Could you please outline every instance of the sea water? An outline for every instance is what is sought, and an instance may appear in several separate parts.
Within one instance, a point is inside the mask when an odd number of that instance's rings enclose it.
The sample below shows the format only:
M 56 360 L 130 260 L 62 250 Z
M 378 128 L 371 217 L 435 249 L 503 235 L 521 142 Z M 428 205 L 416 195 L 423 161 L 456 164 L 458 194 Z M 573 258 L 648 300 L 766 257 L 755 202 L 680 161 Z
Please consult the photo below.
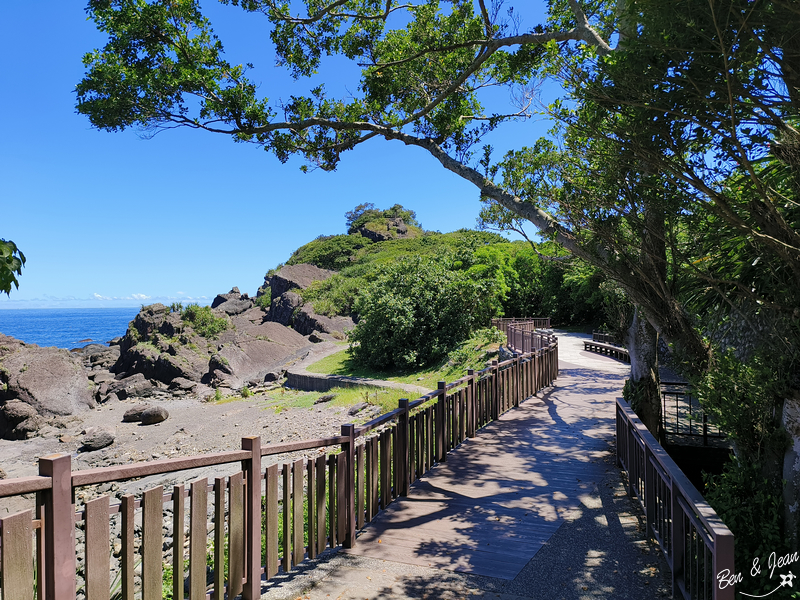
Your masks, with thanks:
M 14 337 L 27 343 L 71 349 L 84 346 L 90 343 L 107 344 L 110 340 L 124 335 L 130 322 L 141 309 L 135 307 L 119 308 L 33 309 L 0 309 L 0 333 Z

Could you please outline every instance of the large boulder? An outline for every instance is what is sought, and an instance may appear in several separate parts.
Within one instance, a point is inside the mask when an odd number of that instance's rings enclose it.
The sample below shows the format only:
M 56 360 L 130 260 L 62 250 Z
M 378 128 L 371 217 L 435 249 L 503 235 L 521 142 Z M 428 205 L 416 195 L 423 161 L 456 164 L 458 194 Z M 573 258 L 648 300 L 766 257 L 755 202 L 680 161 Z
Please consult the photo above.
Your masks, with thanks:
M 34 423 L 33 418 L 38 416 L 36 410 L 30 405 L 24 402 L 17 400 L 12 400 L 5 403 L 0 410 L 0 434 L 3 438 L 10 439 L 26 439 L 29 425 Z M 21 426 L 24 422 L 27 425 Z
M 151 406 L 141 413 L 140 420 L 143 425 L 150 425 L 162 422 L 168 418 L 169 416 L 167 409 L 161 406 Z
M 272 321 L 285 325 L 292 325 L 295 312 L 303 303 L 302 298 L 296 292 L 287 291 L 274 299 L 271 304 L 268 317 Z
M 141 416 L 143 412 L 152 406 L 148 404 L 139 404 L 134 406 L 129 409 L 124 413 L 122 421 L 125 422 L 137 422 L 141 421 Z
M 302 335 L 309 335 L 316 331 L 331 334 L 335 332 L 344 333 L 354 328 L 354 322 L 351 317 L 339 316 L 330 317 L 316 314 L 309 305 L 304 305 L 295 315 L 293 325 L 295 330 Z
M 229 315 L 238 315 L 248 310 L 253 307 L 253 301 L 249 298 L 247 294 L 241 294 L 238 287 L 234 287 L 228 294 L 221 294 L 217 295 L 211 305 L 211 309 L 217 309 Z
M 115 366 L 115 372 L 128 374 L 139 373 L 150 379 L 168 383 L 178 376 L 196 381 L 200 380 L 207 371 L 209 355 L 206 341 L 196 336 L 182 336 L 186 341 L 176 340 L 170 341 L 160 340 L 155 344 L 148 341 L 140 342 L 128 348 L 121 355 Z
M 144 306 L 129 325 L 128 330 L 120 345 L 122 354 L 141 340 L 149 340 L 155 333 L 159 332 L 162 325 L 171 313 L 171 309 L 163 304 L 157 303 L 152 305 Z M 178 321 L 181 317 L 176 313 Z
M 22 343 L 0 334 L 0 347 L 4 348 L 0 356 L 0 405 L 16 399 L 29 405 L 40 415 L 45 417 L 76 414 L 95 407 L 95 402 L 91 391 L 92 385 L 88 379 L 80 358 L 63 349 L 42 347 Z
M 223 384 L 236 389 L 253 381 L 261 382 L 268 373 L 281 371 L 288 362 L 295 359 L 310 342 L 305 336 L 282 324 L 268 320 L 270 313 L 234 288 L 231 293 L 218 295 L 211 310 L 216 317 L 226 319 L 229 327 L 212 337 L 201 337 L 189 323 L 183 323 L 180 314 L 160 305 L 144 307 L 132 323 L 121 345 L 121 355 L 112 370 L 121 381 L 110 382 L 103 376 L 94 375 L 100 399 L 114 394 L 122 400 L 131 396 L 145 396 L 155 391 L 152 382 L 160 382 L 184 393 L 202 394 L 206 386 Z M 330 273 L 310 265 L 310 269 L 289 269 L 291 281 L 303 283 Z M 292 306 L 299 305 L 299 295 L 288 291 L 285 297 Z
M 92 427 L 86 430 L 82 439 L 82 444 L 81 451 L 95 451 L 111 445 L 115 440 L 116 430 L 112 427 L 104 427 Z
M 224 344 L 210 361 L 209 371 L 217 382 L 225 381 L 229 387 L 236 389 L 254 380 L 263 381 L 267 374 L 278 370 L 290 360 L 298 356 L 301 351 L 308 346 L 308 342 L 300 333 L 276 323 L 268 322 L 249 329 L 247 336 L 242 336 L 234 343 Z
M 142 397 L 151 396 L 156 390 L 154 384 L 150 381 L 141 373 L 134 374 L 115 382 L 108 387 L 108 394 L 115 393 L 119 399 L 124 400 L 130 397 Z
M 285 266 L 275 273 L 265 278 L 265 285 L 269 286 L 271 290 L 271 298 L 276 298 L 284 293 L 293 289 L 304 289 L 311 285 L 315 281 L 325 280 L 332 276 L 335 272 L 317 267 L 310 264 L 293 265 Z

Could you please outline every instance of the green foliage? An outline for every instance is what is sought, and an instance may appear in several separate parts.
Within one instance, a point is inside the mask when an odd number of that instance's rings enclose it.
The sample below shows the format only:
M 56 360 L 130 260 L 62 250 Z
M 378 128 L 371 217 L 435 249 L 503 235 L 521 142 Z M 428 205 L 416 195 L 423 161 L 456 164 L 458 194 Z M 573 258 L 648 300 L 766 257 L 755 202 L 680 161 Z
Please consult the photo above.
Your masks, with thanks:
M 416 218 L 416 213 L 412 210 L 407 209 L 400 204 L 396 204 L 385 210 L 376 209 L 374 204 L 370 203 L 359 204 L 354 210 L 345 213 L 346 225 L 347 225 L 349 234 L 355 233 L 359 228 L 376 221 L 383 221 L 384 219 L 401 218 L 406 225 L 421 228 L 420 224 Z
M 321 268 L 332 270 L 339 270 L 349 265 L 351 258 L 362 248 L 372 243 L 370 239 L 357 235 L 337 235 L 335 236 L 320 236 L 315 240 L 297 249 L 286 263 L 290 265 L 306 263 L 313 264 Z
M 430 366 L 407 371 L 385 370 L 371 368 L 357 362 L 347 349 L 326 357 L 307 367 L 310 372 L 387 380 L 415 385 L 434 390 L 440 381 L 454 381 L 466 375 L 468 369 L 480 370 L 485 368 L 488 361 L 497 357 L 500 344 L 505 342 L 505 334 L 494 328 L 483 328 L 474 331 L 469 338 L 457 345 L 442 359 Z M 396 405 L 387 409 L 394 409 Z
M 184 308 L 181 302 L 175 302 L 170 305 L 170 312 L 181 313 L 182 313 Z
M 264 309 L 268 309 L 271 304 L 271 290 L 269 286 L 263 289 L 263 295 L 258 296 L 253 300 L 255 305 Z
M 348 233 L 352 233 L 354 231 L 360 226 L 367 222 L 371 216 L 372 218 L 380 216 L 380 211 L 376 209 L 374 203 L 363 203 L 358 205 L 352 210 L 345 213 L 346 226 L 348 227 Z
M 18 290 L 19 284 L 17 277 L 21 275 L 23 266 L 25 265 L 26 259 L 24 255 L 12 241 L 8 240 L 0 239 L 0 293 L 5 293 L 10 296 L 12 285 Z
M 409 369 L 428 364 L 445 356 L 450 349 L 469 336 L 473 324 L 487 318 L 480 311 L 480 298 L 484 288 L 461 273 L 450 271 L 439 264 L 417 258 L 409 258 L 382 270 L 376 279 L 357 300 L 355 308 L 360 316 L 359 322 L 350 335 L 352 353 L 357 362 L 379 369 Z
M 240 393 L 243 398 L 248 398 L 252 396 L 253 396 L 253 392 L 250 390 L 248 386 L 243 386 Z
M 726 352 L 717 354 L 711 367 L 696 383 L 696 393 L 704 409 L 721 429 L 734 441 L 743 461 L 760 463 L 773 455 L 782 455 L 787 445 L 787 435 L 780 425 L 780 410 L 790 373 L 781 372 L 781 364 L 786 360 L 772 352 L 760 351 L 744 364 L 737 358 L 732 348 Z
M 770 580 L 766 567 L 769 555 L 774 552 L 778 555 L 784 555 L 788 550 L 782 534 L 782 497 L 761 474 L 758 464 L 734 459 L 725 465 L 723 473 L 717 476 L 705 476 L 705 498 L 735 536 L 735 565 L 744 575 L 742 583 L 736 585 L 737 593 L 762 594 L 772 591 L 775 586 L 774 580 Z M 757 557 L 763 568 L 762 576 L 752 576 L 748 571 Z
M 770 348 L 760 350 L 744 362 L 737 357 L 734 349 L 717 353 L 709 368 L 696 384 L 696 392 L 704 409 L 735 444 L 737 455 L 721 476 L 707 479 L 706 498 L 736 537 L 736 565 L 750 565 L 757 556 L 764 565 L 771 551 L 780 554 L 785 550 L 783 529 L 782 464 L 790 439 L 780 423 L 782 401 L 794 374 L 789 357 Z M 737 590 L 759 594 L 773 588 L 765 578 L 745 577 L 742 585 Z
M 192 302 L 181 313 L 181 317 L 183 321 L 190 324 L 196 333 L 205 338 L 213 339 L 228 328 L 229 324 L 228 320 L 223 317 L 216 317 L 213 313 L 211 308 L 207 306 L 200 306 Z

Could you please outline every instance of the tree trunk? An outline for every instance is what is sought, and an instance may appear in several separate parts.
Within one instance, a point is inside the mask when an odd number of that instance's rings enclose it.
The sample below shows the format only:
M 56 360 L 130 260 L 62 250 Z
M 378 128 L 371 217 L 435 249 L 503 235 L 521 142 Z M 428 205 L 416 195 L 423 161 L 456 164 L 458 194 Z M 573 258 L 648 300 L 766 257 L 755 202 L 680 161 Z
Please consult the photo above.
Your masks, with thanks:
M 657 333 L 648 320 L 643 317 L 638 306 L 626 336 L 626 345 L 629 351 L 631 360 L 631 376 L 625 388 L 625 395 L 632 408 L 655 438 L 663 443 L 662 404 L 658 380 L 657 349 Z

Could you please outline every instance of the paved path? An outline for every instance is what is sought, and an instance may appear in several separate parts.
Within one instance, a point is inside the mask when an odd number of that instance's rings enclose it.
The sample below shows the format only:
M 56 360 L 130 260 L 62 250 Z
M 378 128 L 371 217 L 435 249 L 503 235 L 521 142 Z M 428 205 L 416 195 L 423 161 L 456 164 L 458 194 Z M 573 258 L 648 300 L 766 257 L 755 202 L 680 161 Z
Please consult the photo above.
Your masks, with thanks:
M 647 599 L 669 594 L 668 569 L 659 551 L 642 537 L 643 521 L 640 509 L 627 495 L 614 459 L 614 403 L 629 367 L 620 362 L 583 351 L 582 335 L 562 333 L 559 337 L 560 371 L 556 384 L 484 428 L 413 485 L 409 497 L 396 500 L 360 533 L 355 547 L 347 551 L 330 551 L 298 572 L 274 579 L 264 599 L 449 598 L 553 599 L 626 598 Z

